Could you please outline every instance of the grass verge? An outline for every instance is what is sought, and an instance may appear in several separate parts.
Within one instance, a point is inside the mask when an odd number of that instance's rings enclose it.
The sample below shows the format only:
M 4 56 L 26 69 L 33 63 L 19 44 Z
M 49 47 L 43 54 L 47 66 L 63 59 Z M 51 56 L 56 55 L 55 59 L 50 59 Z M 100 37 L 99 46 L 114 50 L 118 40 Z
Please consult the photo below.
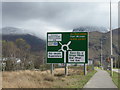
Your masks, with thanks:
M 86 75 L 76 75 L 68 76 L 65 78 L 63 78 L 55 82 L 57 84 L 54 84 L 54 87 L 57 88 L 83 88 L 84 86 L 90 79 L 97 71 L 93 70 L 95 71 L 88 72 L 88 74 Z
M 120 73 L 114 72 L 113 73 L 112 79 L 115 84 L 119 89 L 120 87 Z
M 112 68 L 115 69 L 120 69 L 120 68 Z
M 114 72 L 113 73 L 112 79 L 115 85 L 119 88 L 120 88 L 120 73 Z M 110 74 L 110 71 L 107 72 Z
M 58 68 L 54 70 L 55 74 L 54 76 L 51 75 L 49 70 L 47 71 L 34 71 L 30 70 L 20 71 L 4 72 L 3 73 L 3 88 L 83 88 L 83 87 L 96 72 L 97 71 L 94 71 L 90 69 L 88 71 L 87 75 L 84 76 L 83 74 L 83 70 L 81 69 L 79 68 L 81 67 L 78 67 L 74 68 L 70 68 L 69 70 L 69 74 L 68 76 L 64 76 L 64 68 Z

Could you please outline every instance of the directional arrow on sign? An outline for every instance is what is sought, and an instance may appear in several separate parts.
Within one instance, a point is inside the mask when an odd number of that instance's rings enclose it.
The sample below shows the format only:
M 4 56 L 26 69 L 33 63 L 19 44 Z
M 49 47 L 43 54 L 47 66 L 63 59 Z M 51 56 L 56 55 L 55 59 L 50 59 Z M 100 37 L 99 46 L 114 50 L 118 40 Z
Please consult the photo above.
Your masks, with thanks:
M 66 63 L 66 52 L 69 50 L 73 50 L 69 48 L 69 46 L 71 43 L 71 42 L 70 40 L 67 44 L 63 44 L 63 46 L 61 42 L 58 43 L 61 45 L 61 49 L 57 50 L 59 51 L 63 51 L 64 53 L 64 63 Z M 68 48 L 66 49 L 63 48 Z

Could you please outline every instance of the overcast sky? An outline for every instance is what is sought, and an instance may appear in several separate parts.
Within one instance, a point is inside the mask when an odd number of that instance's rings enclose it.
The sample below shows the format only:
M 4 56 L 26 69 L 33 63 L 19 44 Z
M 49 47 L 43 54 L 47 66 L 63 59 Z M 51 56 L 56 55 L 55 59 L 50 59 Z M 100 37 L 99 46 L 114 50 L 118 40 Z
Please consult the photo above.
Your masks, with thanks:
M 16 27 L 29 30 L 32 31 L 41 37 L 45 37 L 45 33 L 48 31 L 72 31 L 72 29 L 82 26 L 97 26 L 109 28 L 109 3 L 107 2 L 101 2 L 103 3 L 97 2 L 57 2 L 3 2 L 2 5 L 2 23 L 3 27 L 9 26 L 14 27 Z M 118 26 L 118 3 L 112 3 L 112 28 L 117 28 Z

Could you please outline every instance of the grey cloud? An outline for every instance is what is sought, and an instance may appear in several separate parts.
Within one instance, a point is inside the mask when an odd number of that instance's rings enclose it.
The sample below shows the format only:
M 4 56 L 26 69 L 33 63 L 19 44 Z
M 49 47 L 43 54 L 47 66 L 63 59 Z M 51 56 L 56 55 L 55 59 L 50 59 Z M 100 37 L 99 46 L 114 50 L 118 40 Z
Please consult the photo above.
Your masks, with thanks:
M 4 2 L 2 6 L 3 6 L 2 10 L 3 16 L 3 26 L 14 25 L 12 26 L 16 25 L 16 26 L 20 24 L 30 20 L 33 19 L 46 22 L 52 24 L 52 25 L 67 29 L 70 29 L 81 26 L 86 25 L 101 26 L 108 27 L 109 23 L 109 3 L 104 3 L 106 4 L 100 3 L 95 3 L 91 2 L 87 3 L 79 2 L 80 3 L 68 2 Z M 103 6 L 106 5 L 106 7 Z
M 60 10 L 64 11 L 63 10 L 67 9 L 67 5 L 63 3 L 61 7 L 61 4 L 59 3 L 50 3 L 44 2 L 46 3 L 39 2 L 41 3 L 35 2 L 16 2 L 10 3 L 12 2 L 6 2 L 8 3 L 3 3 L 3 17 L 4 15 L 9 17 L 9 16 L 19 19 L 19 18 L 22 19 L 38 18 L 51 18 L 56 16 L 56 14 L 60 14 L 58 13 L 62 11 Z

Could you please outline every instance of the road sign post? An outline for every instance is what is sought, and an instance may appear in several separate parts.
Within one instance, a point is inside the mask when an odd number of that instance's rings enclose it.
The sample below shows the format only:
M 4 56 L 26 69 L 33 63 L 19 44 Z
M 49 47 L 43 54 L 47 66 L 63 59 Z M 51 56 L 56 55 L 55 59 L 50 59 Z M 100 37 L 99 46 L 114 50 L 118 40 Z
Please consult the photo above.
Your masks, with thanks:
M 66 62 L 65 64 L 65 74 L 67 77 L 68 73 L 68 66 Z
M 51 67 L 51 74 L 54 75 L 54 66 L 52 62 Z
M 84 62 L 84 75 L 88 74 L 87 73 L 87 66 Z
M 56 64 L 54 63 L 64 63 L 65 65 L 65 73 L 67 76 L 68 71 L 67 73 L 68 70 L 66 69 L 68 68 L 67 66 L 68 62 L 70 64 L 80 63 L 78 64 L 82 63 L 80 64 L 88 63 L 88 33 L 86 32 L 48 32 L 47 35 L 47 62 L 48 64 L 52 63 Z
M 94 70 L 94 60 L 92 60 L 92 70 Z

